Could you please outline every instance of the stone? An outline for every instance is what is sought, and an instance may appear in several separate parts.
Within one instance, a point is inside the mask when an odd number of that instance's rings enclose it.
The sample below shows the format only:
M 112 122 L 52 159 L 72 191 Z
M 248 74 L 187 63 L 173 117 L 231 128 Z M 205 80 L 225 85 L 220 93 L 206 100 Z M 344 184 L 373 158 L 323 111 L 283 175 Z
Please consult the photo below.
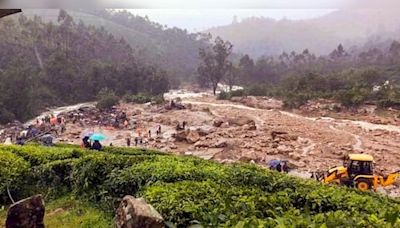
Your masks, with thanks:
M 220 127 L 223 128 L 228 128 L 230 126 L 228 122 L 223 122 Z
M 200 140 L 200 136 L 198 132 L 196 131 L 189 131 L 189 132 L 186 136 L 186 140 L 187 142 L 192 144 L 195 143 Z
M 277 147 L 278 153 L 286 153 L 293 152 L 293 149 L 288 146 L 284 145 L 280 145 Z
M 203 126 L 201 127 L 196 130 L 200 136 L 205 136 L 207 135 L 215 132 L 215 129 L 213 127 L 209 126 Z
M 224 122 L 224 121 L 217 119 L 218 120 L 214 120 L 213 125 L 215 127 L 220 127 Z
M 253 125 L 249 125 L 246 129 L 247 130 L 257 130 L 257 128 L 255 124 L 251 124 Z
M 299 154 L 292 152 L 288 154 L 289 158 L 294 159 L 292 160 L 298 161 L 302 158 L 301 157 Z
M 116 212 L 115 223 L 115 228 L 161 228 L 165 227 L 163 218 L 151 205 L 146 203 L 146 201 L 142 198 L 136 198 L 132 196 L 128 195 L 123 198 Z
M 283 135 L 287 135 L 288 133 L 287 132 L 279 131 L 272 131 L 271 134 L 272 139 L 274 139 L 275 140 L 277 136 Z
M 177 132 L 173 134 L 172 133 L 172 137 L 176 139 L 176 141 L 183 142 L 181 141 L 186 141 L 186 136 L 187 138 L 188 132 L 186 131 L 179 131 Z
M 224 139 L 219 139 L 214 145 L 214 147 L 219 148 L 223 148 L 228 146 L 228 144 L 226 140 Z
M 210 141 L 206 140 L 203 140 L 199 141 L 194 144 L 195 148 L 197 148 L 201 147 L 206 148 L 210 147 L 211 143 L 210 145 Z
M 6 228 L 24 227 L 25 228 L 44 228 L 44 224 L 43 220 L 45 212 L 45 206 L 44 201 L 42 195 L 37 195 L 30 197 L 17 202 L 11 205 L 8 211 L 6 223 Z
M 228 121 L 229 125 L 231 125 L 242 126 L 247 124 L 250 125 L 255 125 L 255 121 L 249 117 L 245 116 L 240 116 L 233 118 L 229 118 Z

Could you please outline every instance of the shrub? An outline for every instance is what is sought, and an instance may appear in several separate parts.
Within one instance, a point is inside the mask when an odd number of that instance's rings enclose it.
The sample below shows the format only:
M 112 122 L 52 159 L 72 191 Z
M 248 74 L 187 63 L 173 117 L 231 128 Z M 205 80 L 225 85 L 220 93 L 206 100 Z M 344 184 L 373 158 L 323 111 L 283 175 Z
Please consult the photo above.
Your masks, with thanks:
M 25 161 L 20 157 L 7 151 L 1 150 L 0 151 L 0 194 L 5 192 L 6 188 L 9 187 L 17 187 L 23 177 L 28 171 L 30 167 L 28 162 Z
M 283 99 L 283 106 L 286 108 L 298 108 L 303 105 L 307 103 L 307 102 L 310 98 L 310 95 L 306 93 L 294 93 L 288 92 L 288 93 Z
M 267 94 L 267 86 L 262 84 L 257 84 L 255 85 L 247 86 L 245 90 L 247 95 L 256 96 L 266 96 Z
M 96 107 L 103 110 L 104 109 L 108 109 L 115 105 L 117 105 L 119 102 L 119 97 L 115 95 L 114 91 L 113 91 L 106 88 L 100 91 L 97 96 L 98 101 Z
M 30 145 L 28 146 L 0 146 L 0 150 L 8 151 L 13 153 L 21 157 L 30 163 L 31 166 L 37 166 L 48 162 L 72 158 L 77 158 L 81 157 L 85 153 L 81 149 L 71 148 L 58 148 L 52 147 L 36 146 Z
M 234 90 L 229 92 L 232 98 L 233 97 L 241 97 L 246 95 L 245 92 L 245 90 L 241 89 L 239 90 Z
M 370 90 L 366 88 L 351 88 L 353 89 L 346 90 L 342 90 L 337 93 L 336 98 L 343 106 L 347 107 L 351 107 L 360 105 L 367 100 L 370 94 Z
M 139 94 L 129 95 L 125 95 L 124 98 L 125 101 L 131 103 L 143 104 L 146 103 L 151 102 L 152 98 L 152 96 L 144 93 L 137 93 Z
M 231 94 L 228 92 L 222 91 L 218 94 L 217 99 L 220 100 L 230 100 L 231 98 Z
M 169 222 L 179 226 L 188 226 L 194 224 L 200 224 L 207 227 L 223 226 L 228 227 L 251 227 L 255 226 L 276 227 L 387 227 L 400 225 L 400 202 L 396 200 L 371 192 L 362 193 L 355 189 L 350 189 L 346 187 L 324 186 L 312 180 L 304 180 L 268 170 L 252 165 L 235 164 L 231 165 L 224 165 L 190 156 L 175 156 L 153 151 L 146 151 L 113 147 L 105 148 L 105 152 L 90 152 L 71 147 L 66 148 L 33 146 L 0 146 L 0 199 L 4 205 L 6 193 L 5 189 L 8 183 L 12 183 L 12 193 L 20 198 L 39 192 L 52 196 L 71 192 L 81 199 L 91 201 L 107 212 L 112 213 L 122 197 L 127 194 L 144 196 Z

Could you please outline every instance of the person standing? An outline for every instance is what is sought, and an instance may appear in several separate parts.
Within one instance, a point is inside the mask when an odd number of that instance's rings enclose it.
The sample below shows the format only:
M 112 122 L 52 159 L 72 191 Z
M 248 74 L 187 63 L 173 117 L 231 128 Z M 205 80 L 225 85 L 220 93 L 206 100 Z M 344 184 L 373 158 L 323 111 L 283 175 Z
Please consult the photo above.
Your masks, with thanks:
M 130 147 L 131 143 L 131 138 L 129 137 L 127 137 L 126 140 L 127 147 Z
M 161 134 L 161 125 L 158 125 L 158 128 L 156 132 L 157 136 Z

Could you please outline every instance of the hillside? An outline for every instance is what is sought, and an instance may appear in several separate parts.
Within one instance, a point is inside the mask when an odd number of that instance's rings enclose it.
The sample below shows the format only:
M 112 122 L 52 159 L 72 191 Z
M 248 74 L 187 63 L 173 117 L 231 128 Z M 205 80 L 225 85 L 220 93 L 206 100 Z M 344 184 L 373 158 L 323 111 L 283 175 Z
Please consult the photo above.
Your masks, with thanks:
M 10 16 L 0 21 L 0 89 L 2 93 L 0 97 L 0 124 L 7 123 L 14 120 L 25 121 L 47 107 L 55 105 L 70 104 L 87 101 L 92 101 L 98 98 L 100 92 L 110 91 L 119 96 L 134 94 L 141 92 L 156 94 L 161 94 L 168 91 L 170 82 L 174 84 L 168 73 L 155 62 L 146 64 L 138 60 L 139 56 L 125 40 L 117 37 L 108 32 L 103 28 L 98 28 L 73 19 L 66 11 L 60 11 L 56 22 L 48 21 L 39 16 L 28 17 L 23 14 L 16 17 Z
M 83 11 L 78 11 L 68 10 L 67 12 L 77 21 L 81 21 L 87 25 L 92 25 L 96 27 L 102 27 L 119 39 L 123 37 L 126 41 L 134 50 L 136 59 L 148 64 L 157 65 L 168 71 L 172 78 L 179 80 L 188 80 L 196 69 L 198 62 L 198 49 L 206 45 L 206 41 L 198 34 L 193 34 L 189 33 L 185 30 L 177 28 L 169 28 L 160 24 L 151 21 L 147 18 L 134 15 L 126 11 L 87 10 Z M 25 16 L 33 17 L 35 15 L 40 16 L 43 20 L 48 21 L 57 22 L 59 11 L 55 9 L 33 10 L 23 10 Z
M 175 156 L 153 151 L 111 147 L 102 152 L 94 152 L 82 150 L 74 146 L 59 145 L 55 147 L 25 146 L 0 146 L 0 205 L 5 206 L 10 204 L 6 191 L 8 186 L 13 197 L 19 199 L 35 193 L 42 193 L 49 200 L 71 194 L 78 199 L 100 208 L 108 214 L 113 214 L 115 204 L 126 194 L 143 197 L 161 213 L 165 220 L 179 227 L 185 227 L 196 223 L 206 227 L 224 226 L 229 227 L 266 227 L 289 226 L 303 227 L 312 226 L 335 227 L 339 226 L 352 227 L 359 227 L 400 225 L 399 217 L 400 202 L 374 193 L 362 193 L 352 189 L 320 185 L 313 181 L 308 181 L 269 171 L 253 165 L 236 164 L 224 165 L 189 156 Z
M 399 33 L 399 14 L 393 10 L 339 10 L 315 19 L 301 20 L 296 21 L 287 19 L 277 20 L 260 17 L 247 18 L 238 23 L 233 23 L 229 25 L 212 28 L 206 31 L 215 36 L 220 36 L 225 39 L 230 40 L 235 46 L 236 51 L 256 57 L 264 55 L 269 56 L 293 51 L 300 52 L 307 48 L 312 52 L 318 55 L 323 54 L 328 54 L 340 43 L 347 47 L 355 45 L 361 45 L 368 41 L 380 42 L 389 39 L 397 38 Z

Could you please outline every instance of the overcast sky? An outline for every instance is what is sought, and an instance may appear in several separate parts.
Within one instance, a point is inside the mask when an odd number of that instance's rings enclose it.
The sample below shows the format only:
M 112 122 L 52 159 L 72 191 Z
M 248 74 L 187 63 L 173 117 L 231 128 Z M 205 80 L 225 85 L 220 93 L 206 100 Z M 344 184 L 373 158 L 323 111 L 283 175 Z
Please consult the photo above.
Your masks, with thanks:
M 333 9 L 134 9 L 129 11 L 135 14 L 143 16 L 148 16 L 151 20 L 170 27 L 175 27 L 184 28 L 192 32 L 202 31 L 211 27 L 216 26 L 229 24 L 233 21 L 234 15 L 239 20 L 253 16 L 260 16 L 272 18 L 278 20 L 284 18 L 295 20 L 305 19 L 318 17 L 324 15 L 333 11 Z
M 83 8 L 134 9 L 132 12 L 143 16 L 148 15 L 150 19 L 160 23 L 165 24 L 171 27 L 175 26 L 188 29 L 190 31 L 198 31 L 203 30 L 212 26 L 224 25 L 232 22 L 233 16 L 237 15 L 239 20 L 251 16 L 262 16 L 276 19 L 280 19 L 284 17 L 297 20 L 317 17 L 328 13 L 338 9 L 363 9 L 367 8 L 372 9 L 382 8 L 389 9 L 400 9 L 400 0 L 0 0 L 0 8 L 20 8 L 24 9 L 29 8 L 66 8 L 64 9 Z

